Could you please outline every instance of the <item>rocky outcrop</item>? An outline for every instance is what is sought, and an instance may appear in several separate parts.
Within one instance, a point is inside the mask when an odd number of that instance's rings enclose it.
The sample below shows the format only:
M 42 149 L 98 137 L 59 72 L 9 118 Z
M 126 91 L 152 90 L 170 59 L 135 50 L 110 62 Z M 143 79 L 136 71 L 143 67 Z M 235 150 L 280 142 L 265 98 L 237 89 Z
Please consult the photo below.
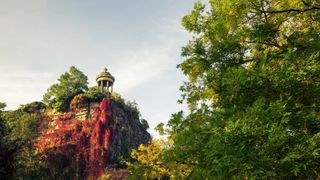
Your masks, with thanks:
M 124 105 L 116 101 L 110 100 L 111 114 L 111 120 L 110 122 L 115 124 L 116 128 L 114 135 L 111 140 L 110 151 L 109 164 L 116 164 L 118 161 L 118 157 L 124 157 L 128 156 L 130 149 L 137 148 L 140 144 L 144 144 L 148 143 L 151 139 L 150 135 L 142 125 L 140 121 L 139 114 L 133 111 L 127 110 Z
M 151 136 L 140 122 L 139 112 L 131 106 L 126 105 L 123 101 L 114 99 L 103 99 L 99 104 L 93 104 L 78 97 L 76 101 L 71 102 L 72 105 L 71 112 L 59 115 L 43 127 L 41 135 L 36 144 L 40 151 L 48 160 L 50 171 L 56 173 L 52 175 L 62 174 L 65 177 L 82 177 L 86 177 L 90 179 L 94 179 L 101 175 L 108 168 L 119 167 L 120 163 L 120 157 L 125 158 L 129 156 L 130 149 L 136 148 L 141 144 L 146 144 L 151 140 Z M 76 119 L 78 111 L 87 114 L 88 119 Z M 62 162 L 56 162 L 57 159 Z M 77 104 L 78 101 L 82 104 Z

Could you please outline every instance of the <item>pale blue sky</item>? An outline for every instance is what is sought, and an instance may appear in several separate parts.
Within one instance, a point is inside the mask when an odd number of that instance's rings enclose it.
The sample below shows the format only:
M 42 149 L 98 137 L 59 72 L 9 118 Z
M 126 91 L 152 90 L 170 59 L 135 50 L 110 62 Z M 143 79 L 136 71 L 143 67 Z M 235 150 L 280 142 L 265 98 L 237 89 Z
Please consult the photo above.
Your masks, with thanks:
M 57 78 L 73 64 L 87 75 L 91 86 L 95 85 L 95 76 L 106 66 L 116 79 L 114 90 L 120 93 L 125 98 L 129 100 L 135 100 L 138 104 L 143 117 L 148 120 L 151 127 L 150 132 L 155 135 L 154 127 L 161 122 L 166 122 L 172 114 L 184 108 L 176 102 L 180 96 L 179 87 L 185 77 L 175 66 L 183 60 L 180 56 L 180 49 L 192 36 L 181 27 L 181 18 L 192 9 L 194 0 L 65 0 L 0 0 L 0 101 L 7 102 L 7 109 L 15 109 L 21 104 L 41 100 L 42 96 L 50 85 L 57 82 Z

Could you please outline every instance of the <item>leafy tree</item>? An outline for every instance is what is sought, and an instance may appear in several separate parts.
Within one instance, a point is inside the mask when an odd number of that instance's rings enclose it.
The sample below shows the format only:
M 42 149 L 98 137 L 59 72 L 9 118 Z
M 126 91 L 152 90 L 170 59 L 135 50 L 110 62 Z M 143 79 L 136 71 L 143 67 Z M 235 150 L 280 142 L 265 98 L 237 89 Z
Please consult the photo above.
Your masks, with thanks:
M 69 104 L 73 97 L 79 94 L 83 93 L 88 90 L 88 80 L 87 76 L 82 73 L 84 72 L 82 72 L 73 66 L 71 66 L 69 70 L 69 72 L 66 72 L 60 76 L 59 80 L 58 78 L 59 83 L 55 84 L 54 84 L 48 88 L 47 92 L 43 97 L 43 102 L 47 105 L 52 106 L 55 110 L 60 111 L 67 111 L 69 107 Z
M 190 110 L 188 116 L 181 112 L 174 114 L 168 124 L 168 132 L 174 142 L 170 149 L 166 151 L 168 160 L 186 163 L 193 169 L 191 177 L 202 178 L 295 178 L 306 178 L 317 179 L 320 174 L 320 45 L 320 1 L 304 0 L 211 0 L 209 9 L 199 2 L 195 3 L 192 12 L 184 17 L 182 23 L 187 30 L 194 34 L 193 38 L 182 50 L 182 56 L 186 58 L 178 67 L 188 77 L 188 81 L 181 87 L 182 99 L 188 103 Z
M 0 111 L 2 112 L 6 106 L 6 103 L 0 102 Z
M 38 111 L 43 110 L 47 107 L 46 106 L 44 103 L 36 101 L 23 105 L 20 106 L 19 109 L 24 112 L 29 113 L 33 113 Z
M 9 150 L 8 156 L 12 156 L 11 162 L 14 169 L 13 176 L 16 178 L 22 177 L 28 179 L 35 179 L 33 178 L 42 179 L 44 176 L 45 165 L 37 153 L 33 145 L 34 140 L 38 137 L 38 127 L 41 121 L 36 115 L 27 113 L 20 110 L 15 111 L 9 111 L 3 112 L 3 119 L 5 123 L 7 129 L 7 133 L 5 137 L 6 144 Z
M 9 140 L 14 143 L 19 147 L 23 147 L 24 146 L 30 141 L 34 139 L 38 136 L 37 132 L 37 128 L 41 122 L 41 120 L 35 115 L 23 112 L 21 110 L 18 110 L 14 111 L 8 111 L 4 112 L 3 117 L 7 126 L 9 133 L 8 140 Z
M 128 179 L 138 179 L 142 178 L 147 179 L 160 179 L 165 177 L 175 179 L 182 179 L 186 177 L 191 172 L 187 165 L 182 164 L 178 164 L 173 162 L 166 163 L 169 161 L 162 161 L 162 157 L 164 150 L 170 146 L 171 141 L 158 140 L 153 140 L 150 144 L 146 145 L 141 144 L 137 149 L 131 152 L 131 157 L 136 161 L 132 162 L 127 162 L 128 167 L 130 174 Z

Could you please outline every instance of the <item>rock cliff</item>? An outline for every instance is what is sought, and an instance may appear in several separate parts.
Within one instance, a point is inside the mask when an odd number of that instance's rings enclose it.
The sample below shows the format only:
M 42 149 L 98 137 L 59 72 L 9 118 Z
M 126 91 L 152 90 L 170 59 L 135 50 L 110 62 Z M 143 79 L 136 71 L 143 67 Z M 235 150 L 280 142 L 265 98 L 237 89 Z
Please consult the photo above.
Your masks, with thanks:
M 115 98 L 105 98 L 99 103 L 94 104 L 85 100 L 86 97 L 78 98 L 77 102 L 71 102 L 71 112 L 57 115 L 52 120 L 48 120 L 47 124 L 43 124 L 41 135 L 36 143 L 36 145 L 47 161 L 49 165 L 50 172 L 52 176 L 61 175 L 65 178 L 70 176 L 74 179 L 81 179 L 85 177 L 90 179 L 94 179 L 99 176 L 109 167 L 118 167 L 120 163 L 120 157 L 125 158 L 129 156 L 130 149 L 136 148 L 141 144 L 146 144 L 151 140 L 151 136 L 140 122 L 139 112 L 134 108 Z M 82 119 L 77 118 L 80 112 Z M 88 119 L 83 119 L 84 116 Z
M 143 126 L 140 121 L 139 114 L 134 111 L 127 110 L 124 105 L 112 100 L 110 101 L 111 111 L 111 120 L 116 126 L 116 130 L 110 145 L 110 164 L 114 164 L 118 162 L 118 157 L 124 157 L 128 156 L 130 149 L 137 148 L 140 144 L 144 144 L 148 143 L 151 139 L 150 135 Z

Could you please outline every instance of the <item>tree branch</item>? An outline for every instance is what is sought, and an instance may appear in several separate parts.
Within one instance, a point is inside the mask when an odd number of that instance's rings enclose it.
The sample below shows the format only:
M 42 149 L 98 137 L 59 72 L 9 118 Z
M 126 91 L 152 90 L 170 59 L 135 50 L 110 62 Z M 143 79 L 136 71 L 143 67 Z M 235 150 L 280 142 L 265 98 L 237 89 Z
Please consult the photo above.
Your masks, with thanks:
M 262 1 L 260 1 L 260 6 L 262 7 L 260 7 L 262 10 L 262 12 L 266 22 L 268 23 L 268 20 L 267 15 L 265 11 L 264 5 Z
M 303 13 L 309 11 L 316 10 L 320 10 L 320 7 L 316 7 L 316 6 L 310 8 L 304 9 L 293 9 L 279 10 L 263 11 L 260 12 L 272 14 L 283 13 L 288 13 L 292 12 Z
M 309 6 L 311 5 L 303 0 L 302 1 L 302 2 L 305 6 Z
M 272 46 L 276 47 L 280 49 L 283 47 L 279 45 L 280 44 L 269 42 L 260 42 L 250 41 L 246 41 L 246 43 L 253 44 L 261 44 L 265 45 Z

